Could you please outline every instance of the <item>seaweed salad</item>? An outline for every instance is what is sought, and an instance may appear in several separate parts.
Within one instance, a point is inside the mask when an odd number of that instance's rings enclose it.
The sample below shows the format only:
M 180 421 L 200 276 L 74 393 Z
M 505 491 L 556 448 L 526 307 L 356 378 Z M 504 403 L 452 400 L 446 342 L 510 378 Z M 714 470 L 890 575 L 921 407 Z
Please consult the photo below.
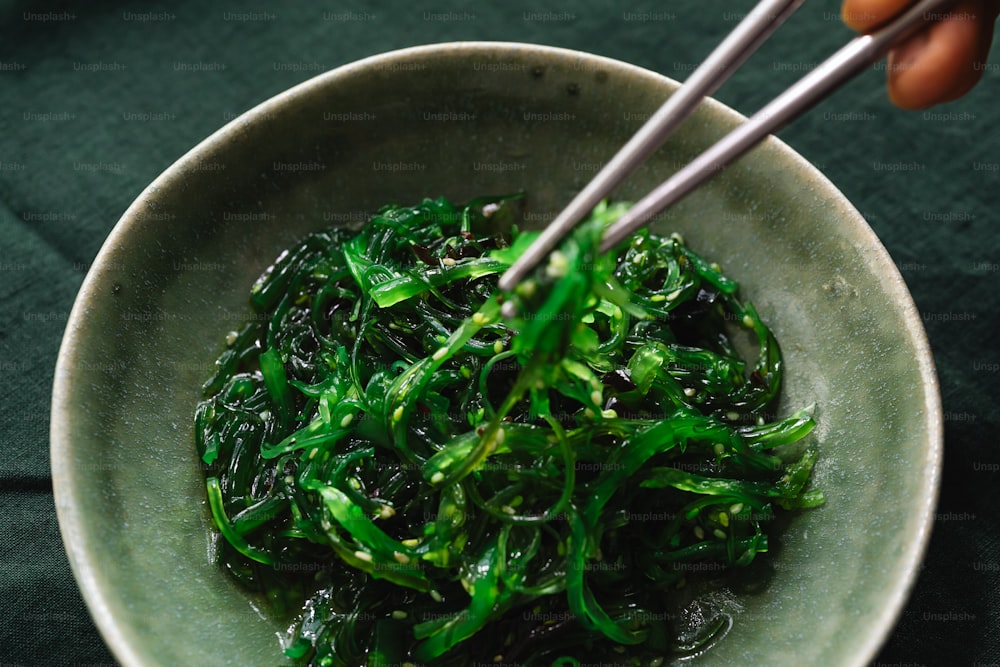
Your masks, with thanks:
M 814 427 L 810 406 L 777 418 L 782 365 L 778 342 L 730 277 L 687 247 L 680 237 L 643 230 L 604 255 L 597 251 L 603 230 L 627 209 L 626 204 L 602 204 L 513 292 L 498 293 L 497 278 L 538 234 L 512 225 L 514 198 L 492 197 L 456 205 L 442 198 L 380 209 L 360 230 L 332 229 L 312 234 L 279 256 L 250 289 L 253 318 L 230 335 L 195 414 L 195 430 L 221 566 L 244 587 L 265 597 L 290 626 L 281 647 L 296 664 L 339 666 L 661 664 L 692 648 L 678 639 L 676 597 L 691 579 L 747 566 L 768 550 L 768 530 L 778 515 L 822 504 L 823 494 L 807 485 L 817 454 L 805 437 Z

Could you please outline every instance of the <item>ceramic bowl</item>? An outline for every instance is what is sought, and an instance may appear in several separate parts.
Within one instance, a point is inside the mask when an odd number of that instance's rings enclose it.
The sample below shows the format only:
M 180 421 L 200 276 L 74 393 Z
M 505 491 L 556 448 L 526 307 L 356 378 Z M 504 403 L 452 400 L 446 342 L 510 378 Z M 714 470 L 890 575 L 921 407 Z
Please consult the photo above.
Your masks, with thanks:
M 51 437 L 53 481 L 60 525 L 70 562 L 93 617 L 111 650 L 124 665 L 284 665 L 277 635 L 284 626 L 231 582 L 211 561 L 210 528 L 201 471 L 193 443 L 192 413 L 225 339 L 249 314 L 250 284 L 279 252 L 310 231 L 332 225 L 357 225 L 382 204 L 442 195 L 459 202 L 483 194 L 525 191 L 525 225 L 541 226 L 553 216 L 678 85 L 661 75 L 602 57 L 542 46 L 506 43 L 450 43 L 396 51 L 335 69 L 276 96 L 224 126 L 171 166 L 138 197 L 113 230 L 87 276 L 68 321 L 55 375 Z M 783 401 L 789 410 L 816 402 L 820 453 L 813 480 L 827 493 L 827 505 L 791 520 L 772 556 L 774 576 L 758 590 L 736 594 L 729 636 L 689 664 L 864 665 L 890 632 L 914 581 L 933 519 L 942 450 L 941 410 L 932 359 L 917 310 L 893 262 L 859 213 L 822 174 L 778 140 L 770 139 L 657 221 L 660 230 L 680 231 L 693 249 L 718 262 L 738 280 L 783 344 L 787 374 Z M 620 200 L 637 198 L 740 122 L 742 116 L 709 100 L 618 193 Z

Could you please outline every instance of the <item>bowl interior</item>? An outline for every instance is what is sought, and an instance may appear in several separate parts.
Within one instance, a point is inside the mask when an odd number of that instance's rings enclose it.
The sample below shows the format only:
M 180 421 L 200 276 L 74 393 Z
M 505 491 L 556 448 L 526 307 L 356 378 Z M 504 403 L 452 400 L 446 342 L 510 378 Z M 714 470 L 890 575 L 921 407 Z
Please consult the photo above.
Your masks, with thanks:
M 70 560 L 98 626 L 121 662 L 130 665 L 212 664 L 283 665 L 276 634 L 283 626 L 227 579 L 213 563 L 201 469 L 193 445 L 192 414 L 226 335 L 249 317 L 247 298 L 251 283 L 279 252 L 309 231 L 332 225 L 357 225 L 382 204 L 442 195 L 459 202 L 478 195 L 525 191 L 525 224 L 543 226 L 677 86 L 662 76 L 604 58 L 547 47 L 490 43 L 457 43 L 393 52 L 329 72 L 280 95 L 232 122 L 183 157 L 141 194 L 113 231 L 88 276 L 71 315 L 57 367 L 52 420 L 53 475 L 59 517 Z M 916 573 L 931 521 L 939 471 L 940 410 L 931 358 L 916 310 L 894 265 L 865 222 L 828 181 L 779 141 L 770 140 L 658 220 L 660 229 L 681 232 L 692 246 L 735 276 L 783 344 L 787 375 L 783 402 L 788 411 L 816 402 L 821 456 L 814 482 L 827 492 L 828 505 L 792 520 L 772 557 L 774 576 L 759 590 L 738 592 L 728 604 L 736 619 L 728 637 L 697 663 L 861 665 L 870 659 L 893 624 Z M 709 102 L 618 193 L 625 200 L 641 195 L 740 121 L 738 114 Z

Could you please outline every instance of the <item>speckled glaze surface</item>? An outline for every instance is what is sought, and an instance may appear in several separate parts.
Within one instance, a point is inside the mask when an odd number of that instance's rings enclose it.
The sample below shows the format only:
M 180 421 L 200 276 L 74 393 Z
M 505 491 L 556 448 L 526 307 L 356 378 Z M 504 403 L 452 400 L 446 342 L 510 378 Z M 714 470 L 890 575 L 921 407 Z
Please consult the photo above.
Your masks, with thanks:
M 248 316 L 247 296 L 252 282 L 281 250 L 311 230 L 331 225 L 356 225 L 381 204 L 444 195 L 458 201 L 482 194 L 525 190 L 527 224 L 543 225 L 677 86 L 662 76 L 606 58 L 541 46 L 504 43 L 451 43 L 392 52 L 333 70 L 273 98 L 222 128 L 174 164 L 141 194 L 113 230 L 86 279 L 69 319 L 56 371 L 52 417 L 52 471 L 61 530 L 73 569 L 97 625 L 123 665 L 284 665 L 276 635 L 283 626 L 237 588 L 211 563 L 202 475 L 193 444 L 192 413 L 226 335 Z M 736 277 L 783 344 L 787 369 L 786 410 L 816 402 L 821 459 L 814 474 L 829 503 L 792 521 L 772 555 L 774 575 L 762 586 L 735 593 L 728 606 L 735 619 L 729 635 L 708 653 L 685 664 L 864 665 L 891 629 L 916 575 L 932 522 L 941 462 L 941 410 L 932 359 L 917 311 L 893 262 L 859 214 L 823 176 L 779 141 L 770 140 L 657 221 L 661 229 L 681 231 L 690 245 Z M 738 114 L 709 102 L 618 193 L 634 200 L 740 121 Z

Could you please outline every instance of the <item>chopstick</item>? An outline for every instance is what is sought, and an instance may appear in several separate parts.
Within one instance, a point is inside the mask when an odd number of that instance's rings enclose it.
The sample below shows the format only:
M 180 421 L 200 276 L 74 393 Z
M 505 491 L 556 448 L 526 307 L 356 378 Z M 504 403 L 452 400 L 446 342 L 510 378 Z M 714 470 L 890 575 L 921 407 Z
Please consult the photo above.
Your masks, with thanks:
M 875 31 L 856 37 L 762 108 L 745 122 L 682 168 L 638 202 L 605 231 L 601 247 L 602 252 L 610 249 L 765 139 L 792 121 L 887 53 L 890 48 L 915 32 L 923 25 L 940 17 L 956 0 L 921 0 Z M 501 290 L 511 290 L 605 197 L 655 151 L 707 95 L 711 94 L 782 23 L 799 7 L 803 0 L 762 0 L 748 15 L 552 222 L 501 277 L 498 285 Z

